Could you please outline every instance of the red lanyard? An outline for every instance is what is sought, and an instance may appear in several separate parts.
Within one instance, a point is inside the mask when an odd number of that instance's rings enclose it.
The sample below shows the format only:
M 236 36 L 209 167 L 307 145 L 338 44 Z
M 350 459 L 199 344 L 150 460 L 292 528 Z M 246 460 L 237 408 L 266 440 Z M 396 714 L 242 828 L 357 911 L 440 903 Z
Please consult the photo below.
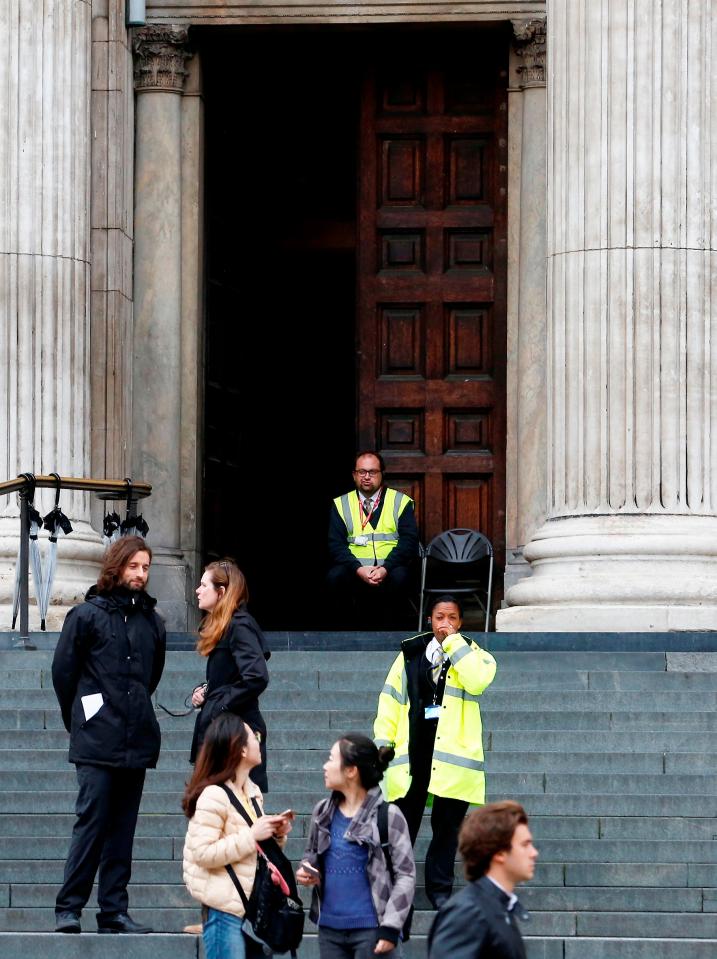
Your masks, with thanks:
M 365 517 L 361 524 L 362 531 L 364 530 L 370 519 L 377 507 L 380 500 L 380 490 L 372 505 L 370 510 L 367 514 L 365 511 L 364 501 L 360 500 L 361 511 Z

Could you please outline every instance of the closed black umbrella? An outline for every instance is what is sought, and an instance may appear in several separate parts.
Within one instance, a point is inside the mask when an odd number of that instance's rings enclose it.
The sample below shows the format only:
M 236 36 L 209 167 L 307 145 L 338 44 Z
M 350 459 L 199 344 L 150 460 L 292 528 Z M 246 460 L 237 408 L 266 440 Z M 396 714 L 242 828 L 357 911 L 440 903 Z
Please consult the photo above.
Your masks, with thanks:
M 51 473 L 57 480 L 57 488 L 54 508 L 44 517 L 43 524 L 50 534 L 48 552 L 40 601 L 41 620 L 44 622 L 49 605 L 57 564 L 57 540 L 60 535 L 67 535 L 72 532 L 72 526 L 68 518 L 59 507 L 60 487 L 60 477 L 55 473 Z

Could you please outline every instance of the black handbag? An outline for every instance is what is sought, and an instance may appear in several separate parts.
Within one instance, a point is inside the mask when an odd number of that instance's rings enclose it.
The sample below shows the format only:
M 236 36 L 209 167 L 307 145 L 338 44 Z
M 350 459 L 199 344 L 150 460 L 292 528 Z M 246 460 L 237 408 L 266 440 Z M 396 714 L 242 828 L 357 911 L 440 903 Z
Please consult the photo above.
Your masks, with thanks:
M 305 917 L 303 907 L 300 901 L 291 864 L 275 840 L 269 839 L 257 845 L 257 867 L 251 894 L 248 899 L 231 864 L 225 866 L 245 907 L 244 934 L 262 946 L 267 954 L 290 952 L 293 958 L 302 940 Z M 222 785 L 231 803 L 249 825 L 253 825 L 253 821 L 229 787 Z M 259 817 L 262 812 L 256 801 L 252 800 L 255 811 Z

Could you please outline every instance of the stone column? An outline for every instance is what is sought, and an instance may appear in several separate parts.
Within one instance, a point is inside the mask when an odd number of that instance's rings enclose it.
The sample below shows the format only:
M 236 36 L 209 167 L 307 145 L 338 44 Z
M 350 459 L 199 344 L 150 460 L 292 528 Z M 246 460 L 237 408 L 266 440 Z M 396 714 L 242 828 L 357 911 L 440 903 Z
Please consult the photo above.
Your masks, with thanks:
M 155 552 L 151 582 L 170 629 L 187 628 L 187 574 L 181 546 L 181 473 L 182 311 L 182 97 L 188 56 L 186 28 L 153 26 L 138 30 L 134 37 L 136 108 L 134 292 L 134 349 L 132 429 L 133 445 L 133 473 L 154 485 L 152 497 L 142 508 L 150 527 L 149 539 Z
M 507 557 L 505 584 L 507 590 L 531 570 L 523 556 L 524 546 L 546 518 L 546 445 L 547 423 L 545 369 L 546 363 L 546 284 L 545 280 L 546 236 L 546 138 L 547 126 L 545 74 L 546 19 L 513 20 L 515 40 L 510 63 L 509 110 L 508 260 L 507 463 L 506 517 Z
M 91 12 L 88 0 L 8 0 L 0 4 L 0 34 L 3 39 L 3 55 L 0 59 L 0 255 L 0 400 L 4 407 L 0 433 L 0 475 L 3 480 L 25 471 L 73 476 L 90 476 L 89 353 L 90 142 L 89 137 Z M 103 550 L 99 536 L 89 526 L 89 495 L 67 492 L 59 500 L 75 531 L 58 545 L 58 566 L 48 628 L 58 629 L 68 608 L 80 600 L 96 578 Z M 19 530 L 18 507 L 14 497 L 0 499 L 0 628 L 9 628 Z M 44 514 L 54 504 L 54 495 L 39 492 L 35 503 Z M 34 608 L 30 626 L 38 625 Z
M 710 0 L 656 4 L 649 0 L 549 0 L 548 262 L 549 519 L 525 550 L 534 572 L 508 593 L 509 608 L 499 615 L 499 629 L 641 630 L 716 629 L 717 621 L 717 283 L 715 196 L 717 192 L 717 125 L 712 118 L 717 86 L 717 25 Z

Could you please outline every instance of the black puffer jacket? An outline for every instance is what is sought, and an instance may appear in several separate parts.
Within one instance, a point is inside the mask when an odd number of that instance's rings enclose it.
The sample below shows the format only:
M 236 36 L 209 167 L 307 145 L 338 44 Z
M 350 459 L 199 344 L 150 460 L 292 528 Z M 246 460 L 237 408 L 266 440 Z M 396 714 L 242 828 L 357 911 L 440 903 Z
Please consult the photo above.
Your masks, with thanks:
M 197 716 L 189 761 L 194 763 L 210 722 L 222 712 L 229 711 L 237 714 L 256 731 L 261 733 L 262 764 L 251 771 L 251 777 L 264 793 L 268 790 L 266 771 L 266 726 L 259 708 L 259 697 L 267 687 L 269 678 L 266 662 L 271 655 L 260 627 L 244 605 L 234 612 L 225 633 L 207 658 L 206 676 L 207 686 L 205 702 Z
M 151 697 L 160 680 L 165 661 L 166 635 L 164 625 L 154 610 L 156 601 L 145 593 L 120 586 L 108 593 L 99 594 L 94 586 L 87 594 L 85 602 L 68 613 L 55 652 L 52 669 L 53 683 L 66 729 L 70 732 L 69 762 L 135 769 L 155 767 L 159 754 L 161 737 Z M 96 714 L 86 721 L 81 697 L 98 693 L 102 695 L 102 706 Z

